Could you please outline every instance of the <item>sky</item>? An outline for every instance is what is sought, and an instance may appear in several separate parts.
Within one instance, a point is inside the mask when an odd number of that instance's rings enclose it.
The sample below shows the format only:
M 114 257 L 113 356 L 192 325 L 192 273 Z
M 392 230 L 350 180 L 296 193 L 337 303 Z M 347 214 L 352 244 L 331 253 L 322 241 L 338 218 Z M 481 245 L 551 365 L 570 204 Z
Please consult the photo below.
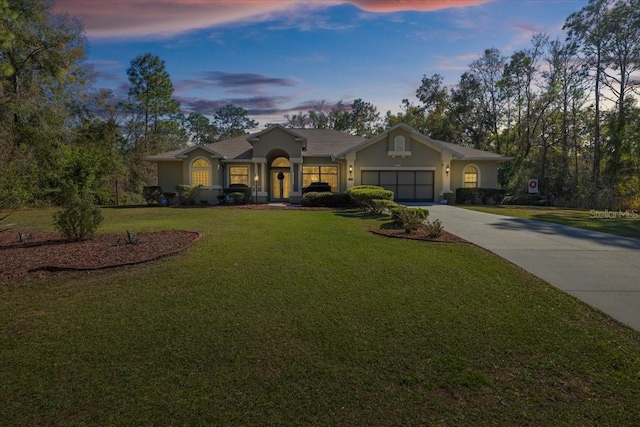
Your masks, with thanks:
M 164 61 L 184 113 L 196 112 L 212 117 L 218 109 L 228 103 L 245 108 L 261 128 L 268 123 L 285 123 L 284 115 L 308 111 L 323 102 L 328 106 L 342 100 L 346 105 L 359 98 L 376 106 L 381 115 L 399 112 L 403 98 L 418 103 L 415 93 L 425 75 L 442 74 L 446 85 L 455 85 L 468 66 L 488 48 L 497 48 L 505 56 L 530 46 L 531 36 L 542 32 L 553 38 L 564 38 L 562 27 L 567 16 L 585 6 L 589 0 L 225 0 L 57 0 L 54 12 L 69 14 L 83 20 L 88 42 L 88 62 L 96 72 L 96 88 L 107 88 L 121 94 L 128 92 L 127 68 L 136 56 L 151 52 Z

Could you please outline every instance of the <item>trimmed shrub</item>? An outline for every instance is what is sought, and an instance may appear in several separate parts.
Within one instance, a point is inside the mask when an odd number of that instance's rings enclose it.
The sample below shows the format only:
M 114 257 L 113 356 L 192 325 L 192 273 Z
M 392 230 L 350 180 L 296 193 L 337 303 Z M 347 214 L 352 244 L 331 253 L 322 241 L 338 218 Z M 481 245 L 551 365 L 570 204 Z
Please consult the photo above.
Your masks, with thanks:
M 250 200 L 252 193 L 251 188 L 244 184 L 230 184 L 228 187 L 223 190 L 223 193 L 230 198 L 232 193 L 242 193 L 243 195 L 242 199 L 236 202 L 234 198 L 233 200 L 237 203 L 246 203 Z
M 195 185 L 197 186 L 189 185 L 176 185 L 177 196 L 180 204 L 185 205 L 195 205 L 197 200 L 199 199 L 199 195 L 203 187 L 202 185 Z
M 74 184 L 70 183 L 65 185 L 63 192 L 63 198 L 62 209 L 54 214 L 54 227 L 64 235 L 68 239 L 72 241 L 80 241 L 85 240 L 93 235 L 102 221 L 103 217 L 99 208 L 92 202 L 92 197 L 84 192 L 80 192 Z
M 378 215 L 391 214 L 391 210 L 399 206 L 397 203 L 392 200 L 382 199 L 375 199 L 372 201 L 372 205 L 371 209 L 373 213 Z
M 397 207 L 391 209 L 392 216 L 396 224 L 402 228 L 408 233 L 417 230 L 420 226 L 424 224 L 429 214 L 428 210 L 421 208 L 410 208 L 399 204 Z
M 374 210 L 374 200 L 378 199 L 381 200 L 388 200 L 393 201 L 394 197 L 394 193 L 391 191 L 378 186 L 362 185 L 364 186 L 355 186 L 348 190 L 347 194 L 351 197 L 355 204 L 359 207 L 372 211 Z
M 173 203 L 176 196 L 176 193 L 174 192 L 163 192 L 163 194 L 166 200 L 166 203 L 169 204 Z
M 505 196 L 506 190 L 502 189 L 486 188 L 457 188 L 455 194 L 455 204 L 500 204 Z
M 443 199 L 446 200 L 447 204 L 448 205 L 452 205 L 455 201 L 455 197 L 454 193 L 450 192 L 445 192 L 447 193 L 443 193 Z
M 240 204 L 245 202 L 245 193 L 241 192 L 232 192 L 228 194 L 227 193 L 227 197 L 231 199 L 233 204 Z
M 149 204 L 157 203 L 162 204 L 164 199 L 166 202 L 166 199 L 162 191 L 160 186 L 144 186 L 142 194 L 146 202 Z
M 308 192 L 303 195 L 301 202 L 302 206 L 309 207 L 348 207 L 352 205 L 352 201 L 349 195 L 344 193 L 318 192 Z
M 303 188 L 302 191 L 303 195 L 307 193 L 314 192 L 322 193 L 327 192 L 331 192 L 331 186 L 326 182 L 313 182 L 308 186 Z

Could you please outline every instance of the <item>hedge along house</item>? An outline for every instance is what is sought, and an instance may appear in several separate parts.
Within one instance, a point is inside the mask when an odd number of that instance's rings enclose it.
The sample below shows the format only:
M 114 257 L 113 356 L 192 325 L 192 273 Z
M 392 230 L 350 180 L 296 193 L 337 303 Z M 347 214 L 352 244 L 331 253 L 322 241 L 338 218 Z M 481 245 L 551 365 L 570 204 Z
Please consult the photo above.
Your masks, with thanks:
M 368 140 L 329 129 L 289 129 L 279 125 L 274 125 L 260 132 L 209 144 L 148 156 L 147 160 L 157 163 L 157 184 L 165 191 L 173 191 L 178 184 L 203 185 L 200 199 L 214 202 L 229 184 L 244 184 L 251 188 L 258 202 L 282 202 L 299 203 L 302 197 L 303 189 L 313 182 L 328 182 L 332 192 L 344 192 L 355 185 L 378 185 L 393 191 L 398 201 L 434 201 L 459 187 L 497 188 L 497 169 L 499 162 L 510 159 L 497 154 L 432 139 L 403 124 L 399 124 Z

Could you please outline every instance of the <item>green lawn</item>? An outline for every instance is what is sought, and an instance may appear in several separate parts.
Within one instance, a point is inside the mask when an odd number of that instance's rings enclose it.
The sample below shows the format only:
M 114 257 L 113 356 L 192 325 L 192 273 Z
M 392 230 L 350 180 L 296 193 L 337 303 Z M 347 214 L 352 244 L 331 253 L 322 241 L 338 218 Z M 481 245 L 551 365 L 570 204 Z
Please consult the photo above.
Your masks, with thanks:
M 615 322 L 488 252 L 470 244 L 429 243 L 380 237 L 365 230 L 380 223 L 349 212 L 157 208 L 153 209 L 105 209 L 104 232 L 186 229 L 201 231 L 204 236 L 185 254 L 148 264 L 90 273 L 65 273 L 0 285 L 0 425 L 613 425 L 640 425 L 640 334 Z M 17 211 L 13 220 L 22 226 L 51 229 L 50 210 Z
M 527 219 L 543 221 L 603 232 L 616 235 L 640 239 L 640 211 L 632 211 L 585 210 L 549 207 L 515 206 L 459 206 L 467 209 Z

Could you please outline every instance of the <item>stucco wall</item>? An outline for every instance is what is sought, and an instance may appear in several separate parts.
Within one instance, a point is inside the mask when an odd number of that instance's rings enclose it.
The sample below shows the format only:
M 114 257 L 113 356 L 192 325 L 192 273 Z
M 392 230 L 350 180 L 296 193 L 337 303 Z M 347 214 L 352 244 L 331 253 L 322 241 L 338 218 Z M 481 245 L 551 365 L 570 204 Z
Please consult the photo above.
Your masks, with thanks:
M 197 148 L 187 154 L 187 158 L 184 159 L 182 163 L 182 173 L 181 184 L 192 185 L 190 171 L 192 162 L 198 158 L 206 159 L 211 164 L 211 187 L 202 189 L 197 200 L 206 200 L 214 204 L 217 200 L 217 196 L 222 193 L 223 173 L 223 167 L 218 167 L 219 163 L 219 159 L 212 157 L 210 152 L 199 148 Z
M 442 166 L 441 153 L 425 144 L 410 137 L 410 134 L 401 129 L 397 129 L 386 137 L 369 146 L 362 149 L 356 153 L 356 159 L 354 163 L 354 185 L 360 185 L 362 168 L 396 168 L 399 170 L 406 169 L 408 170 L 420 168 L 435 168 L 434 175 L 434 191 L 437 197 L 442 187 Z M 403 157 L 399 156 L 392 157 L 388 155 L 388 151 L 393 151 L 394 145 L 394 140 L 397 135 L 405 136 L 405 150 L 410 151 L 412 155 Z
M 319 165 L 336 166 L 339 164 L 338 163 L 334 161 L 329 157 L 325 157 L 309 156 L 308 158 L 306 155 L 303 159 L 303 164 L 306 165 Z
M 429 166 L 433 167 L 440 166 L 441 162 L 440 157 L 440 153 L 434 149 L 429 147 L 422 143 L 412 139 L 406 138 L 410 146 L 411 155 L 404 157 L 399 156 L 393 157 L 388 155 L 390 144 L 393 144 L 393 132 L 389 138 L 385 138 L 357 152 L 356 163 L 356 167 L 365 166 L 381 166 L 386 167 L 399 165 L 403 167 L 408 166 L 421 167 L 425 167 Z
M 478 187 L 485 188 L 497 188 L 498 184 L 497 173 L 498 162 L 494 161 L 451 161 L 451 188 L 453 192 L 458 188 L 463 187 L 464 181 L 464 170 L 466 166 L 471 165 L 475 166 L 479 170 Z
M 258 142 L 252 142 L 253 148 L 253 157 L 258 158 L 266 158 L 272 150 L 281 150 L 286 152 L 290 158 L 298 158 L 302 157 L 302 146 L 303 142 L 296 141 L 294 136 L 279 128 L 275 128 L 270 131 L 260 136 Z
M 181 161 L 168 161 L 166 162 L 158 162 L 157 166 L 158 172 L 158 184 L 164 192 L 175 192 L 176 185 L 183 183 L 183 166 Z
M 190 179 L 190 168 L 193 161 L 198 158 L 205 158 L 211 165 L 211 174 L 212 180 L 211 185 L 212 189 L 221 188 L 222 184 L 222 167 L 218 168 L 219 160 L 212 157 L 210 153 L 202 149 L 198 148 L 188 153 L 187 157 L 183 162 L 183 177 L 182 179 L 184 184 L 191 184 Z

